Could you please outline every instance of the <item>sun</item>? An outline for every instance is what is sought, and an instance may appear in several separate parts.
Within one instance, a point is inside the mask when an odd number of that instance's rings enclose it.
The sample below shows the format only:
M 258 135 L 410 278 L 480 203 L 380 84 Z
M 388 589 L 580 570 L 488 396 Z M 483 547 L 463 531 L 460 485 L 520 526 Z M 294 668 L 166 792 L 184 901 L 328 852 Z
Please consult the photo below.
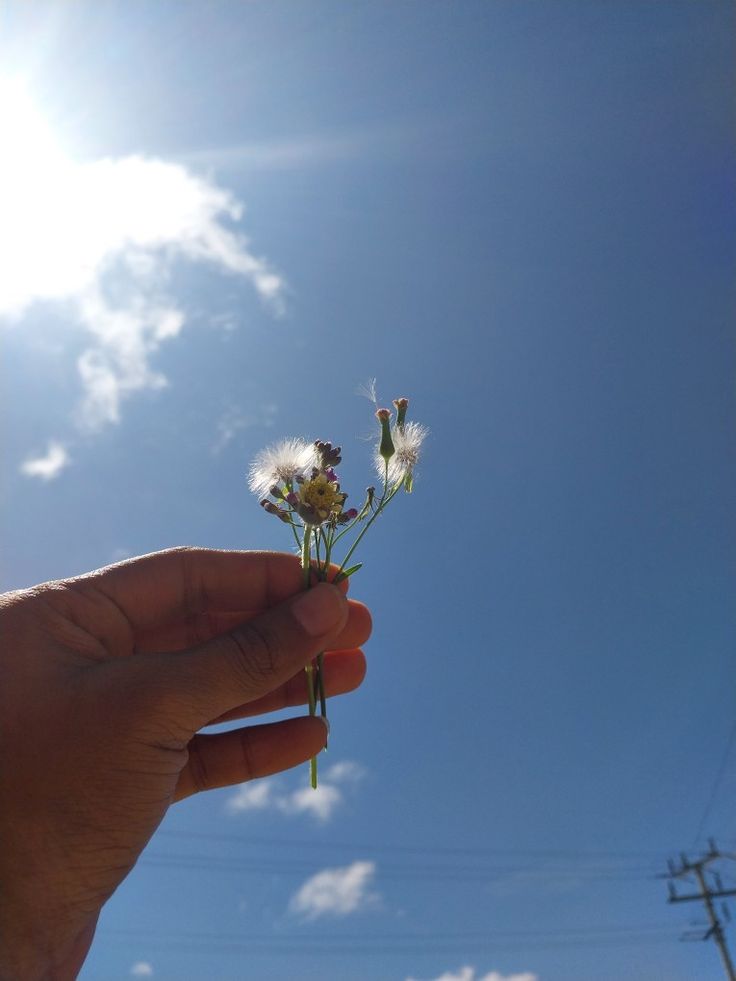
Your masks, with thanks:
M 0 78 L 0 132 L 3 136 L 3 149 L 0 158 L 0 312 L 11 312 L 28 293 L 54 294 L 58 285 L 57 266 L 62 245 L 62 228 L 69 228 L 69 191 L 74 165 L 63 151 L 52 130 L 35 104 L 22 80 Z

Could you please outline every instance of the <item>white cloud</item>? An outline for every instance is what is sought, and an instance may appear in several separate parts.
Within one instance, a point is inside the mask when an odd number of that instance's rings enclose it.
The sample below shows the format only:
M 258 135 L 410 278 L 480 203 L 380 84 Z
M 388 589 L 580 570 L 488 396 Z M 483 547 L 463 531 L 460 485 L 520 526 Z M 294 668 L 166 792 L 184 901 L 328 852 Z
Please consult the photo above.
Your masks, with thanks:
M 19 84 L 0 84 L 0 128 L 5 140 L 0 162 L 0 261 L 0 320 L 16 324 L 35 303 L 54 303 L 86 333 L 88 344 L 76 362 L 82 391 L 76 422 L 90 432 L 120 420 L 121 403 L 134 392 L 164 386 L 167 379 L 150 364 L 162 344 L 179 335 L 187 316 L 168 284 L 175 261 L 195 263 L 249 280 L 260 297 L 276 311 L 282 307 L 285 281 L 252 251 L 246 238 L 230 227 L 242 219 L 243 207 L 228 191 L 195 174 L 180 164 L 138 155 L 77 163 L 65 154 Z
M 538 976 L 532 972 L 517 973 L 509 975 L 503 975 L 496 971 L 492 971 L 483 975 L 476 974 L 476 968 L 469 966 L 465 966 L 456 971 L 447 971 L 432 981 L 538 981 Z M 410 977 L 405 981 L 416 981 L 416 979 Z
M 153 967 L 149 962 L 143 961 L 138 961 L 131 967 L 130 972 L 131 976 L 140 978 L 145 977 L 154 977 L 154 971 Z
M 324 916 L 345 916 L 374 905 L 378 902 L 378 895 L 370 890 L 374 877 L 376 868 L 375 863 L 368 861 L 357 861 L 346 867 L 326 869 L 314 875 L 304 883 L 291 899 L 289 909 L 291 913 L 311 920 Z
M 334 763 L 325 770 L 323 777 L 324 780 L 336 783 L 357 783 L 365 777 L 366 771 L 364 767 L 355 761 L 345 760 Z
M 309 814 L 319 822 L 326 823 L 346 799 L 340 785 L 356 784 L 365 774 L 365 768 L 353 761 L 340 761 L 327 768 L 321 776 L 317 790 L 305 785 L 292 790 L 285 790 L 276 778 L 242 784 L 226 802 L 226 809 L 233 814 L 249 811 L 271 809 L 290 816 Z
M 70 462 L 69 454 L 63 444 L 55 441 L 50 441 L 45 455 L 26 459 L 20 466 L 20 472 L 26 476 L 40 479 L 47 482 L 56 478 Z
M 272 792 L 273 788 L 271 783 L 265 780 L 259 780 L 240 785 L 235 794 L 226 801 L 226 809 L 232 813 L 240 813 L 253 810 L 262 810 L 271 806 L 273 799 Z
M 326 823 L 343 800 L 343 796 L 340 790 L 334 786 L 321 781 L 317 789 L 306 787 L 301 788 L 279 798 L 278 807 L 285 814 L 294 815 L 309 813 L 322 823 Z

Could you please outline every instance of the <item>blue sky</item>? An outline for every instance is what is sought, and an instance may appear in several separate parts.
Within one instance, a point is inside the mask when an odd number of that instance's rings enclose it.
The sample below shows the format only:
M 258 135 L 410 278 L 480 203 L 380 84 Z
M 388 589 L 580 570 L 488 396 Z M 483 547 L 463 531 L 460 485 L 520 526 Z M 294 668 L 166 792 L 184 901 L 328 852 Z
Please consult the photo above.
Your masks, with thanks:
M 3 589 L 78 573 L 120 558 L 177 544 L 289 549 L 289 539 L 248 493 L 243 474 L 256 451 L 285 435 L 330 439 L 343 445 L 342 485 L 358 498 L 371 478 L 372 406 L 354 390 L 373 376 L 383 400 L 409 395 L 412 415 L 431 429 L 413 497 L 400 498 L 366 541 L 353 593 L 372 606 L 375 622 L 365 686 L 331 705 L 332 738 L 319 793 L 305 793 L 306 770 L 187 801 L 173 808 L 136 869 L 104 911 L 83 979 L 421 981 L 682 981 L 723 976 L 714 945 L 677 940 L 701 909 L 666 905 L 665 859 L 704 848 L 708 834 L 735 849 L 734 642 L 736 638 L 734 316 L 736 272 L 734 7 L 728 2 L 278 2 L 5 4 L 0 11 L 0 117 L 11 147 L 0 164 L 0 308 L 4 369 Z

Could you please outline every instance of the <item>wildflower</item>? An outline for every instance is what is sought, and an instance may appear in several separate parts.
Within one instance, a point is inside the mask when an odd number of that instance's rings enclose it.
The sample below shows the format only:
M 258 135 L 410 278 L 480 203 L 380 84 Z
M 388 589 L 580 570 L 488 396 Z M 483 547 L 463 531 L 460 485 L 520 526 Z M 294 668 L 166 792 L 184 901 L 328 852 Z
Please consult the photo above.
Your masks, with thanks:
M 342 511 L 342 507 L 347 495 L 341 492 L 339 483 L 329 478 L 328 473 L 315 469 L 310 478 L 301 485 L 294 508 L 307 524 L 320 524 L 331 517 L 338 518 Z
M 284 509 L 279 507 L 267 499 L 263 499 L 260 503 L 261 505 L 268 513 L 273 514 L 286 523 L 290 523 L 291 519 L 289 513 Z
M 263 509 L 289 526 L 301 556 L 303 587 L 310 588 L 315 574 L 318 581 L 332 580 L 340 582 L 349 578 L 361 568 L 362 563 L 350 563 L 355 551 L 373 523 L 402 489 L 411 491 L 413 474 L 427 430 L 419 424 L 406 421 L 409 399 L 401 398 L 394 401 L 397 422 L 392 426 L 392 412 L 386 408 L 378 408 L 375 414 L 382 432 L 375 450 L 376 466 L 381 479 L 381 487 L 368 486 L 365 500 L 360 508 L 345 508 L 347 494 L 342 491 L 336 467 L 341 464 L 341 448 L 321 439 L 311 444 L 301 439 L 288 439 L 264 450 L 256 456 L 249 474 L 249 488 L 259 495 Z M 309 714 L 327 717 L 323 651 L 305 669 Z M 344 554 L 335 574 L 335 551 L 349 534 L 353 541 L 342 545 Z M 310 760 L 310 781 L 312 787 L 317 788 L 317 758 Z M 364 393 L 376 404 L 375 379 L 365 387 Z
M 378 451 L 380 457 L 387 463 L 394 454 L 395 450 L 390 427 L 390 420 L 391 414 L 388 409 L 380 408 L 375 414 L 381 426 L 381 439 Z
M 273 496 L 281 496 L 280 485 L 285 485 L 290 492 L 294 482 L 300 482 L 319 462 L 319 456 L 315 446 L 297 438 L 291 438 L 283 441 L 260 452 L 254 460 L 249 473 L 249 487 L 258 497 L 270 492 Z
M 407 410 L 409 401 L 406 397 L 395 399 L 393 403 L 397 410 L 397 420 L 396 424 L 399 430 L 403 430 Z
M 403 481 L 407 491 L 411 491 L 413 479 L 413 472 L 418 462 L 422 444 L 428 433 L 427 428 L 415 422 L 409 422 L 395 428 L 393 434 L 395 453 L 389 462 L 388 473 L 389 483 L 396 484 Z
M 322 470 L 331 471 L 333 467 L 341 462 L 341 447 L 332 447 L 332 443 L 317 440 L 314 445 L 320 459 Z

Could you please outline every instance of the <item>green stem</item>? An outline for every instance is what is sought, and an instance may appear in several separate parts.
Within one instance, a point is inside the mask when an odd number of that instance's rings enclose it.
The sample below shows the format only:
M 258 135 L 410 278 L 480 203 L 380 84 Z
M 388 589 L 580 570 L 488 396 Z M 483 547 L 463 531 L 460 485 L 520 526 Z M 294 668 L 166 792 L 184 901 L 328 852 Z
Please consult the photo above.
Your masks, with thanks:
M 303 540 L 301 544 L 301 563 L 304 589 L 308 589 L 310 585 L 311 546 L 312 526 L 307 523 L 304 527 L 304 533 Z
M 310 589 L 311 551 L 312 526 L 307 523 L 304 527 L 304 534 L 302 543 L 301 562 L 304 589 Z M 305 668 L 310 716 L 316 715 L 316 706 L 314 669 L 311 664 Z M 313 789 L 317 789 L 317 757 L 312 757 L 310 761 L 310 783 Z M 319 682 L 319 666 L 318 668 L 318 684 Z
M 320 703 L 320 713 L 323 719 L 327 720 L 326 697 L 324 683 L 323 667 L 324 659 L 324 652 L 320 652 L 317 657 L 317 675 L 316 675 L 318 694 Z
M 361 531 L 346 554 L 340 567 L 339 572 L 343 571 L 361 540 L 374 521 L 399 490 L 401 485 L 397 484 L 388 495 L 386 486 L 384 492 L 374 512 Z

